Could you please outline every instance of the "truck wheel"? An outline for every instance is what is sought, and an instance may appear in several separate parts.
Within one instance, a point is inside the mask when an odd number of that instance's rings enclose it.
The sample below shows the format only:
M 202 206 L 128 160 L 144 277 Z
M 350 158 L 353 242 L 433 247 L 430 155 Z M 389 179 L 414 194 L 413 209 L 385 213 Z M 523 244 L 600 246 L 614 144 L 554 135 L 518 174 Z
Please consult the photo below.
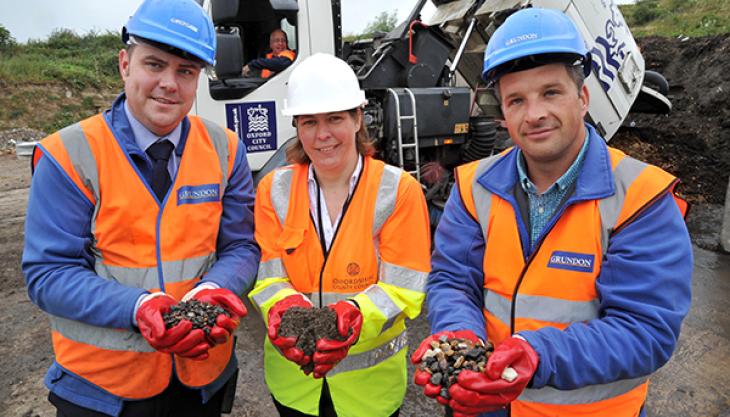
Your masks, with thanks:
M 660 73 L 646 69 L 644 79 L 644 84 L 648 84 L 648 86 L 654 89 L 660 93 L 665 96 L 669 93 L 669 84 L 665 77 Z

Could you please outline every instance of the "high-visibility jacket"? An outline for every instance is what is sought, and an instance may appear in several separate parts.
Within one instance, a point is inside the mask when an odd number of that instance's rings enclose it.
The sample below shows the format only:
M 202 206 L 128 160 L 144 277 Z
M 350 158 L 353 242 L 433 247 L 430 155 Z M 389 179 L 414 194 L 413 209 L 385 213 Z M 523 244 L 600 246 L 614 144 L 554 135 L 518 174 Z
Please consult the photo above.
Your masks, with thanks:
M 161 207 L 115 138 L 102 115 L 97 115 L 66 128 L 45 139 L 39 144 L 43 154 L 53 159 L 94 206 L 91 228 L 93 235 L 90 252 L 95 255 L 94 268 L 97 275 L 130 287 L 145 289 L 154 292 L 161 289 L 178 300 L 194 286 L 216 261 L 216 246 L 222 209 L 222 200 L 239 142 L 234 133 L 196 117 L 190 117 L 190 129 L 183 158 L 165 204 Z M 195 361 L 155 351 L 140 334 L 130 330 L 100 327 L 51 315 L 52 340 L 57 363 L 66 370 L 116 396 L 128 399 L 143 399 L 159 394 L 167 387 L 174 367 L 180 382 L 191 387 L 202 387 L 215 382 L 232 359 L 232 341 L 209 349 L 210 358 L 204 361 Z
M 255 210 L 256 238 L 263 252 L 256 284 L 249 296 L 267 323 L 268 313 L 273 304 L 292 294 L 304 293 L 318 308 L 347 298 L 357 302 L 364 318 L 359 341 L 351 347 L 347 357 L 333 368 L 326 376 L 335 410 L 340 417 L 389 416 L 402 404 L 407 385 L 405 317 L 412 319 L 419 315 L 424 296 L 424 286 L 429 267 L 430 236 L 427 210 L 421 187 L 409 174 L 366 156 L 362 171 L 349 203 L 344 209 L 328 254 L 323 251 L 310 211 L 308 188 L 308 164 L 298 164 L 278 169 L 266 176 L 258 186 Z M 268 339 L 264 342 L 266 383 L 276 400 L 287 406 L 308 414 L 317 415 L 322 381 L 305 375 L 296 364 L 283 357 Z
M 649 375 L 668 359 L 678 336 L 679 326 L 689 306 L 692 259 L 688 235 L 672 191 L 678 181 L 669 174 L 608 147 L 591 127 L 589 148 L 573 194 L 530 248 L 529 234 L 519 206 L 515 150 L 457 168 L 457 185 L 437 232 L 432 275 L 429 279 L 429 316 L 434 332 L 450 328 L 471 328 L 486 325 L 486 336 L 496 345 L 516 332 L 525 337 L 541 358 L 532 384 L 511 406 L 511 416 L 639 416 L 646 396 Z M 455 312 L 451 302 L 462 282 L 467 283 L 467 294 Z M 464 251 L 464 271 L 459 271 L 458 260 L 449 255 Z M 635 235 L 650 234 L 645 242 L 636 241 Z M 658 221 L 667 230 L 652 231 Z M 458 324 L 446 314 L 458 316 L 462 322 Z M 631 237 L 629 243 L 618 237 L 624 234 Z M 649 247 L 657 240 L 663 247 Z M 632 256 L 634 250 L 646 253 Z M 456 243 L 456 236 L 467 243 Z M 646 315 L 648 324 L 640 325 Z M 672 246 L 663 246 L 666 239 Z M 485 335 L 484 327 L 477 334 Z
M 265 59 L 271 59 L 277 57 L 282 57 L 286 58 L 292 62 L 294 61 L 296 56 L 295 52 L 287 49 L 277 54 L 270 52 L 265 55 Z M 261 71 L 261 78 L 268 78 L 274 74 L 274 72 L 267 68 L 263 68 Z

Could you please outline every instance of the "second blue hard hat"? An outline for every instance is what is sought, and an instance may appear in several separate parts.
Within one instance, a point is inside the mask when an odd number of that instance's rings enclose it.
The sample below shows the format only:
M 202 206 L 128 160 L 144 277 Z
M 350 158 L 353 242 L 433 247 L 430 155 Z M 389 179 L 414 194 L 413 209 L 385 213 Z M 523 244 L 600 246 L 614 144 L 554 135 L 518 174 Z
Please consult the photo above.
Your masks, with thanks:
M 485 51 L 482 78 L 491 85 L 512 68 L 511 64 L 523 58 L 532 57 L 538 57 L 536 64 L 540 63 L 539 56 L 548 56 L 555 62 L 561 59 L 566 60 L 572 57 L 580 61 L 584 68 L 585 76 L 590 72 L 590 57 L 584 41 L 574 23 L 563 13 L 557 10 L 538 8 L 526 8 L 518 11 L 509 16 L 502 25 L 498 27 L 489 41 Z
M 213 22 L 203 8 L 196 2 L 192 0 L 145 0 L 130 19 L 123 29 L 122 34 L 123 42 L 127 42 L 130 36 L 142 38 L 178 49 L 200 59 L 209 65 L 214 65 L 215 61 L 216 39 Z

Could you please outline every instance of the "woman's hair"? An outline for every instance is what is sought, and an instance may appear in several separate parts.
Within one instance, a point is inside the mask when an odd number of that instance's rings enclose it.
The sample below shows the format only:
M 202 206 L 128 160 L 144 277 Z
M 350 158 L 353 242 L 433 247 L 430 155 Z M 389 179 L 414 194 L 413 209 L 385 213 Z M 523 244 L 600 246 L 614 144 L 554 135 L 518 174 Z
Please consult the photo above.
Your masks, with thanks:
M 373 142 L 370 138 L 362 116 L 362 111 L 359 107 L 347 110 L 351 118 L 355 119 L 359 112 L 361 116 L 360 120 L 361 120 L 359 129 L 356 134 L 356 146 L 358 153 L 359 153 L 365 156 L 372 156 L 375 152 Z M 298 136 L 291 145 L 286 150 L 287 160 L 291 163 L 295 163 L 306 164 L 310 162 L 310 159 L 304 150 Z

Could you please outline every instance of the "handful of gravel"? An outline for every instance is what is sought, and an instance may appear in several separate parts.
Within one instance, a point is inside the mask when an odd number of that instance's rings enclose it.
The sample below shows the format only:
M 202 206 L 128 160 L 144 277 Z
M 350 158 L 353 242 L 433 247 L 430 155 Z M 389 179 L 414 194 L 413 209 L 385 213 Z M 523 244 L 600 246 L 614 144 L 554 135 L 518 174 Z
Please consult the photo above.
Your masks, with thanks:
M 181 320 L 187 320 L 191 322 L 193 329 L 202 329 L 205 334 L 209 335 L 211 327 L 215 326 L 218 315 L 223 314 L 230 317 L 230 315 L 226 310 L 219 306 L 194 300 L 181 302 L 171 307 L 170 311 L 163 314 L 163 319 L 167 329 L 171 328 L 178 324 Z
M 448 391 L 449 387 L 456 383 L 458 375 L 464 370 L 471 370 L 477 372 L 483 372 L 489 356 L 494 349 L 489 341 L 486 346 L 480 341 L 476 342 L 466 339 L 449 339 L 445 336 L 441 336 L 437 341 L 431 341 L 431 349 L 427 350 L 422 357 L 419 369 L 431 374 L 430 384 L 441 386 L 440 396 L 446 399 L 450 398 Z

